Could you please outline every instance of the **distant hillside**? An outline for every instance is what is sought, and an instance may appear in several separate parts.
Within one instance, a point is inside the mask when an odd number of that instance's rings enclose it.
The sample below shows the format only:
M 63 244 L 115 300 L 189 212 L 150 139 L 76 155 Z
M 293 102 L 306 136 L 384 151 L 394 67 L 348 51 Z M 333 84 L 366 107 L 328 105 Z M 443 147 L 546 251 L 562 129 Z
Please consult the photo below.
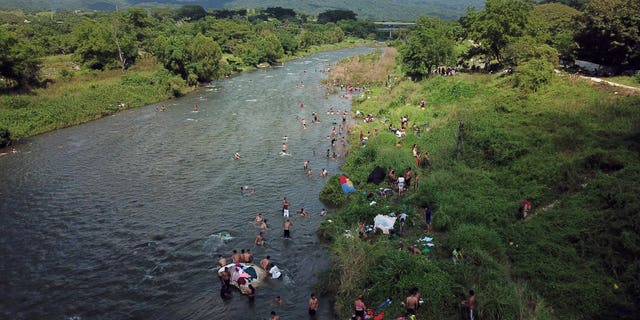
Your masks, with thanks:
M 412 21 L 421 15 L 435 16 L 445 19 L 456 19 L 464 15 L 468 7 L 482 8 L 485 0 L 348 0 L 212 0 L 32 0 L 26 1 L 0 0 L 0 10 L 10 10 L 21 9 L 26 11 L 71 10 L 104 10 L 111 11 L 115 9 L 116 5 L 121 9 L 132 6 L 150 7 L 157 6 L 167 6 L 200 5 L 206 9 L 276 7 L 291 8 L 299 12 L 315 16 L 327 10 L 342 9 L 351 10 L 358 14 L 358 19 Z
M 404 20 L 411 21 L 416 20 L 417 17 L 425 15 L 430 16 L 436 16 L 445 19 L 457 19 L 465 14 L 467 7 L 483 8 L 484 0 L 347 0 L 308 0 L 302 1 L 280 0 L 234 0 L 223 5 L 227 8 L 246 7 L 246 8 L 261 7 L 291 7 L 296 10 L 314 16 L 326 10 L 343 9 L 350 10 L 358 14 L 358 19 L 385 20 Z

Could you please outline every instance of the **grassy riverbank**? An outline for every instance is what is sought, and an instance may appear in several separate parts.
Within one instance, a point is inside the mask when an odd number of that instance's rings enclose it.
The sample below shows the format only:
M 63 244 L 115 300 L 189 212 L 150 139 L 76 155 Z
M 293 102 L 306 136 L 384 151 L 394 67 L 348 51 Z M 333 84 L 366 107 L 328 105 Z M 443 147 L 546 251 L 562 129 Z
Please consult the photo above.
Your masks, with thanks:
M 151 57 L 143 59 L 123 73 L 118 70 L 103 71 L 81 70 L 77 71 L 72 68 L 74 64 L 70 55 L 46 57 L 43 64 L 43 75 L 51 81 L 46 88 L 35 89 L 26 93 L 0 95 L 0 129 L 4 128 L 9 130 L 12 139 L 18 140 L 50 131 L 83 123 L 126 109 L 139 107 L 167 100 L 183 95 L 196 89 L 187 85 L 185 81 L 178 76 L 172 75 Z M 372 40 L 348 39 L 338 44 L 314 46 L 294 56 L 285 57 L 284 62 L 319 52 L 373 44 Z
M 426 303 L 418 310 L 418 319 L 459 319 L 460 303 L 469 289 L 476 290 L 479 317 L 483 319 L 583 319 L 606 318 L 632 319 L 640 315 L 637 303 L 640 263 L 640 184 L 640 97 L 623 95 L 596 88 L 581 80 L 560 76 L 533 94 L 514 90 L 511 76 L 476 74 L 459 74 L 453 77 L 433 77 L 417 83 L 399 79 L 391 89 L 374 85 L 365 96 L 354 100 L 352 109 L 376 116 L 372 123 L 359 122 L 350 141 L 353 147 L 343 169 L 359 188 L 335 217 L 324 222 L 319 232 L 333 241 L 334 269 L 327 273 L 324 288 L 337 296 L 335 308 L 339 319 L 349 317 L 355 297 L 363 293 L 369 306 L 374 307 L 389 296 L 395 301 L 386 313 L 393 317 L 403 315 L 401 304 L 411 287 L 418 286 Z M 375 165 L 394 169 L 400 175 L 410 166 L 419 176 L 419 185 L 400 198 L 375 198 L 376 204 L 364 195 L 386 185 L 366 184 L 367 177 Z M 410 216 L 407 233 L 397 238 L 373 234 L 365 239 L 343 236 L 346 228 L 356 236 L 358 220 L 372 225 L 374 215 L 405 211 Z M 426 205 L 433 209 L 432 236 L 436 245 L 431 252 L 421 255 L 412 255 L 397 246 L 419 245 L 414 241 L 427 235 L 421 207 Z M 414 143 L 429 153 L 431 166 L 423 169 L 416 166 L 410 149 Z M 421 131 L 408 129 L 406 137 L 400 138 L 387 130 L 390 124 L 398 128 L 403 114 Z M 523 221 L 518 214 L 518 206 L 525 197 L 533 201 L 531 218 Z M 327 185 L 321 197 L 340 195 L 339 186 L 334 180 Z M 450 253 L 456 247 L 462 248 L 465 260 L 454 265 Z M 359 147 L 358 134 L 369 136 L 365 147 Z M 456 142 L 459 135 L 463 138 L 459 157 Z M 427 107 L 423 110 L 417 106 L 424 97 Z

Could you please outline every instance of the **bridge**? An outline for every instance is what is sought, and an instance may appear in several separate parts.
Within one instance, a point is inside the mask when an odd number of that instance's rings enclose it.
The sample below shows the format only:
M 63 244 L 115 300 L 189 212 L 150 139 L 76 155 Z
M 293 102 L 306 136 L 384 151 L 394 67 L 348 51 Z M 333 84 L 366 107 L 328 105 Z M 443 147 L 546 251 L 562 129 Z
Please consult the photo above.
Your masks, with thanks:
M 391 40 L 393 31 L 402 30 L 407 30 L 411 28 L 411 26 L 415 25 L 415 23 L 411 22 L 395 22 L 381 21 L 379 22 L 373 22 L 376 26 L 377 31 L 384 32 L 389 32 L 389 40 L 390 38 Z

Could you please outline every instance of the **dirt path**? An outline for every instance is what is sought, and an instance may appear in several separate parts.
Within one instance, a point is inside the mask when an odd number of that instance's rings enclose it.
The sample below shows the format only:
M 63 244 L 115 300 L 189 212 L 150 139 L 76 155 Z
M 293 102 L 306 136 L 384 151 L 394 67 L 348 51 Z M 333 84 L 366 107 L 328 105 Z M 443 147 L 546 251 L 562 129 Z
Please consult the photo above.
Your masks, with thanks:
M 640 94 L 640 88 L 630 86 L 617 83 L 605 80 L 601 78 L 596 77 L 580 76 L 581 78 L 589 80 L 595 83 L 601 84 L 605 84 L 611 86 L 611 87 L 620 88 L 623 92 L 631 94 Z
M 596 77 L 584 76 L 576 74 L 568 74 L 571 79 L 582 79 L 587 80 L 594 84 L 594 85 L 598 85 L 602 88 L 606 90 L 611 91 L 620 92 L 633 95 L 640 95 L 640 88 L 626 85 L 610 81 L 605 80 L 601 78 Z M 559 74 L 564 72 L 554 69 L 555 72 Z

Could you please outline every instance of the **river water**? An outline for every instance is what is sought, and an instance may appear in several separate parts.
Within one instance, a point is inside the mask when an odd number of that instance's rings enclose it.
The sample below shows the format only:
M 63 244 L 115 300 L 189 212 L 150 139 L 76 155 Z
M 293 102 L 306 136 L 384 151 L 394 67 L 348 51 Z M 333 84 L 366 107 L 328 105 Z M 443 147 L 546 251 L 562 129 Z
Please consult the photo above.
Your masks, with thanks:
M 24 141 L 18 145 L 18 153 L 0 156 L 0 319 L 265 319 L 273 309 L 285 319 L 307 319 L 307 302 L 318 272 L 327 266 L 327 252 L 314 234 L 323 217 L 318 215 L 323 206 L 317 196 L 327 180 L 318 174 L 325 167 L 330 176 L 338 171 L 339 162 L 325 158 L 333 121 L 341 123 L 340 116 L 326 114 L 329 106 L 339 109 L 349 108 L 349 102 L 337 96 L 325 96 L 321 70 L 348 56 L 373 51 L 369 48 L 358 48 L 317 54 L 279 67 L 242 74 L 213 84 L 185 97 L 124 112 L 89 123 L 49 133 Z M 267 255 L 284 271 L 284 279 L 268 281 L 257 289 L 257 296 L 251 301 L 234 290 L 232 300 L 220 298 L 220 284 L 214 269 L 219 253 L 229 257 L 233 249 L 251 249 L 257 261 Z M 292 240 L 282 239 L 281 202 L 286 195 L 295 211 L 304 207 L 311 214 L 307 218 L 292 214 Z M 269 224 L 264 248 L 252 244 L 259 230 L 251 222 L 258 212 L 263 212 Z M 319 319 L 332 319 L 331 297 L 320 296 Z M 225 242 L 211 235 L 228 230 L 234 238 Z M 280 155 L 283 136 L 288 136 L 288 155 Z M 315 175 L 308 177 L 302 167 L 306 159 Z M 280 306 L 273 306 L 272 299 L 279 294 L 285 302 Z M 321 123 L 311 123 L 313 110 L 320 114 Z M 240 193 L 241 185 L 255 189 L 255 193 Z M 308 128 L 303 128 L 300 118 L 309 120 Z M 161 105 L 166 105 L 166 112 L 154 112 Z M 241 159 L 233 160 L 234 152 L 240 153 Z M 199 112 L 194 112 L 194 104 L 199 104 Z

